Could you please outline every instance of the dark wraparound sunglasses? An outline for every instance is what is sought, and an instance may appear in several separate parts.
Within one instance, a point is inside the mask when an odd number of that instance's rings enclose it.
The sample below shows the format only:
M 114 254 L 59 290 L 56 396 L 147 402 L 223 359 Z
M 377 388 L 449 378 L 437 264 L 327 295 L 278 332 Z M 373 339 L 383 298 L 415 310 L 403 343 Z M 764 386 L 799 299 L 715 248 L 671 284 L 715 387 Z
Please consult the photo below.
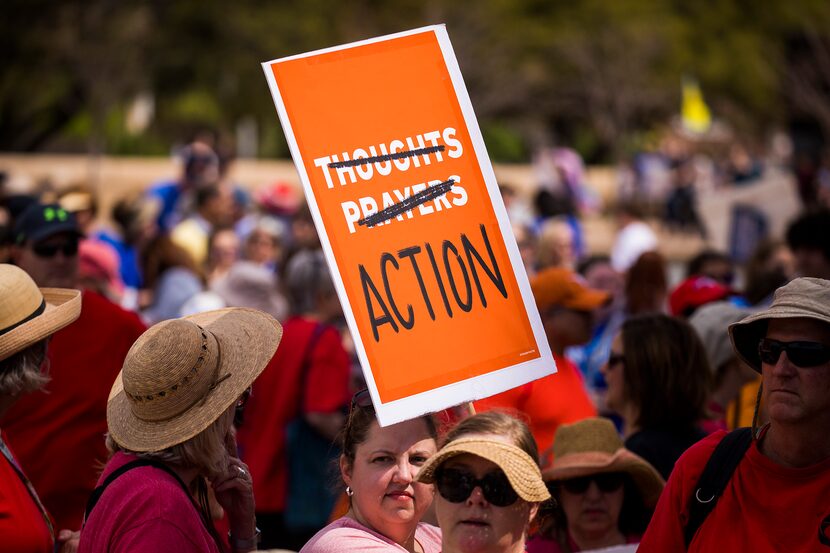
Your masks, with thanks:
M 52 258 L 60 251 L 66 257 L 71 257 L 77 255 L 79 246 L 77 239 L 64 242 L 53 244 L 41 244 L 32 246 L 32 250 L 38 257 L 45 258 Z
M 821 343 L 808 341 L 801 341 L 783 342 L 766 338 L 760 340 L 758 349 L 759 355 L 762 362 L 770 365 L 775 365 L 778 361 L 781 353 L 785 351 L 790 362 L 801 368 L 806 368 L 813 367 L 827 363 L 830 359 L 830 347 Z
M 625 475 L 618 473 L 603 473 L 561 481 L 560 486 L 571 494 L 584 494 L 588 489 L 591 482 L 596 482 L 597 486 L 602 493 L 611 493 L 620 489 L 623 485 L 625 481 Z
M 469 471 L 451 468 L 439 468 L 436 472 L 435 478 L 436 486 L 442 497 L 453 503 L 460 503 L 468 499 L 476 487 L 480 487 L 485 500 L 496 507 L 505 507 L 514 504 L 519 497 L 512 487 L 503 471 L 497 470 L 488 473 L 479 480 Z

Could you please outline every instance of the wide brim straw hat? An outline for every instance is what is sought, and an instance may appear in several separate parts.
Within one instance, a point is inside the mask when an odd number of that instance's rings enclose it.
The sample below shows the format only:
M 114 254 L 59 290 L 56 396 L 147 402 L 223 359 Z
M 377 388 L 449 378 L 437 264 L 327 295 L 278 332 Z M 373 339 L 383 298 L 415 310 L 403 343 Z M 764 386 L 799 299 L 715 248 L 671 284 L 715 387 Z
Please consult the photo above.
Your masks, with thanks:
M 111 391 L 107 409 L 107 419 L 110 435 L 118 445 L 127 450 L 138 452 L 160 451 L 184 442 L 202 432 L 231 407 L 264 369 L 273 356 L 282 337 L 282 328 L 277 320 L 264 312 L 245 308 L 228 308 L 161 322 L 147 330 L 132 346 Z
M 801 277 L 796 279 L 776 290 L 772 304 L 767 310 L 751 315 L 729 326 L 729 334 L 734 349 L 739 358 L 756 371 L 761 373 L 761 363 L 758 350 L 760 340 L 765 337 L 768 321 L 772 319 L 807 318 L 830 324 L 830 281 L 818 278 Z
M 541 473 L 537 463 L 524 451 L 519 447 L 501 441 L 479 437 L 462 437 L 448 443 L 435 455 L 428 460 L 420 470 L 416 478 L 420 482 L 431 484 L 435 479 L 435 472 L 443 462 L 453 457 L 464 454 L 472 454 L 490 461 L 498 466 L 505 474 L 515 492 L 523 499 L 529 502 L 541 502 L 550 498 L 550 494 L 542 479 Z
M 589 418 L 575 423 L 561 425 L 556 431 L 553 448 L 553 463 L 541 472 L 546 482 L 555 482 L 603 473 L 624 473 L 630 476 L 640 493 L 646 507 L 654 507 L 666 483 L 656 469 L 641 457 L 626 449 L 612 422 L 602 418 Z
M 81 292 L 77 290 L 52 288 L 39 288 L 28 274 L 17 266 L 6 264 L 0 264 L 0 329 L 0 360 L 6 359 L 12 355 L 42 340 L 76 320 L 81 312 Z

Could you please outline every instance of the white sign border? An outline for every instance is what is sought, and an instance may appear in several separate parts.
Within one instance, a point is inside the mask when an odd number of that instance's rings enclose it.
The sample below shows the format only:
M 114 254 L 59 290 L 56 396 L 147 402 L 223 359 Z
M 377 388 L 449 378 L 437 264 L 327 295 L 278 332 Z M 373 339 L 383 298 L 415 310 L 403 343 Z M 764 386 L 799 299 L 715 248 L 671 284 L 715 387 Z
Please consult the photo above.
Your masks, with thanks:
M 320 237 L 323 250 L 332 272 L 332 278 L 346 318 L 380 425 L 385 426 L 467 402 L 487 397 L 551 374 L 557 371 L 506 211 L 472 105 L 444 24 L 425 27 L 268 61 L 261 64 L 265 74 L 295 165 L 304 188 L 307 202 Z M 535 359 L 387 403 L 381 402 L 361 336 L 323 222 L 284 103 L 271 68 L 274 64 L 408 36 L 432 31 L 438 40 L 462 113 L 501 232 L 540 355 Z

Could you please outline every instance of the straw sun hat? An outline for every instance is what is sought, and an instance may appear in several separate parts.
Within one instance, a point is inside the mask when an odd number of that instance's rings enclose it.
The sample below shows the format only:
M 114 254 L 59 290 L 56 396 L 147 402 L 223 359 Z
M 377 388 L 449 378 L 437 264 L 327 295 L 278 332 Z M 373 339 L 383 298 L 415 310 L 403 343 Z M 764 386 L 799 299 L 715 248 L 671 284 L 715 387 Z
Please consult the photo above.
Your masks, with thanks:
M 796 279 L 776 290 L 772 304 L 767 310 L 757 313 L 729 326 L 729 335 L 736 353 L 741 359 L 758 372 L 761 372 L 761 363 L 758 350 L 760 340 L 766 336 L 767 323 L 770 319 L 809 318 L 830 325 L 830 281 L 824 279 L 803 277 Z
M 81 311 L 81 293 L 77 290 L 49 288 L 39 288 L 28 274 L 17 266 L 6 264 L 0 264 L 0 330 L 0 360 L 3 360 L 43 339 L 77 319 Z
M 137 452 L 160 451 L 186 441 L 203 431 L 229 409 L 263 370 L 273 356 L 282 337 L 282 328 L 274 318 L 257 310 L 242 308 L 229 308 L 162 322 L 148 329 L 132 346 L 111 391 L 107 409 L 107 419 L 110 435 L 123 448 Z
M 586 419 L 570 424 L 561 425 L 556 431 L 553 448 L 554 458 L 552 465 L 541 472 L 545 481 L 561 481 L 601 473 L 625 473 L 629 475 L 639 490 L 646 506 L 654 507 L 665 484 L 658 472 L 646 461 L 639 456 L 626 449 L 612 422 L 606 419 L 596 417 Z
M 515 492 L 524 500 L 530 502 L 541 502 L 550 498 L 550 494 L 542 479 L 538 465 L 525 451 L 518 447 L 501 441 L 479 437 L 463 437 L 452 441 L 444 446 L 439 452 L 428 460 L 418 473 L 417 480 L 424 483 L 430 484 L 435 481 L 435 471 L 442 463 L 450 458 L 467 453 L 475 455 L 490 461 L 497 465 L 505 474 Z

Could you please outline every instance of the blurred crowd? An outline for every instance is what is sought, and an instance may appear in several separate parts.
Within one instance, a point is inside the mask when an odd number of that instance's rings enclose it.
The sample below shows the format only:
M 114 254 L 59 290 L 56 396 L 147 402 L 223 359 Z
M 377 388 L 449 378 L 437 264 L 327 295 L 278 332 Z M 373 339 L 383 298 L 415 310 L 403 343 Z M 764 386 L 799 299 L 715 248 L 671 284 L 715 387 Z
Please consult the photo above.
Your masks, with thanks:
M 610 252 L 599 254 L 587 250 L 582 216 L 602 209 L 585 186 L 582 159 L 567 148 L 545 152 L 535 162 L 539 184 L 531 197 L 503 182 L 501 191 L 558 373 L 455 410 L 381 429 L 375 421 L 351 339 L 310 212 L 298 190 L 283 181 L 252 191 L 233 180 L 229 165 L 207 141 L 198 140 L 178 151 L 180 174 L 116 201 L 111 213 L 101 213 L 92 188 L 79 186 L 14 195 L 0 190 L 0 262 L 21 268 L 40 289 L 81 289 L 83 306 L 75 321 L 54 333 L 45 352 L 50 377 L 26 395 L 0 387 L 0 395 L 15 398 L 0 409 L 3 438 L 59 542 L 75 547 L 89 499 L 111 454 L 149 451 L 127 445 L 128 433 L 113 437 L 113 382 L 152 343 L 142 336 L 163 324 L 225 308 L 253 308 L 281 321 L 280 347 L 265 359 L 233 422 L 236 444 L 231 456 L 254 496 L 262 548 L 321 551 L 364 549 L 368 539 L 412 551 L 441 551 L 443 530 L 443 551 L 463 550 L 448 533 L 459 508 L 472 497 L 498 507 L 521 505 L 507 521 L 467 516 L 462 531 L 486 525 L 520 525 L 521 546 L 530 551 L 575 551 L 637 543 L 642 538 L 662 490 L 684 452 L 709 436 L 742 427 L 761 428 L 771 419 L 761 393 L 759 370 L 735 351 L 726 328 L 772 307 L 776 291 L 801 276 L 830 280 L 830 215 L 826 183 L 800 189 L 804 210 L 781 235 L 759 236 L 745 260 L 709 247 L 688 256 L 678 278 L 661 250 L 661 227 L 708 234 L 696 207 L 695 189 L 701 186 L 744 186 L 761 177 L 765 166 L 739 144 L 721 162 L 714 163 L 672 141 L 639 156 L 621 173 L 618 201 L 611 211 L 617 227 Z M 251 550 L 247 539 L 227 542 L 223 535 L 254 532 L 233 517 L 239 505 L 226 498 L 226 488 L 214 485 L 212 535 L 218 549 Z M 405 479 L 397 501 L 422 505 L 413 518 L 398 520 L 367 498 L 391 485 L 382 478 Z M 421 468 L 403 476 L 382 476 L 383 470 L 403 471 L 401 463 Z M 436 485 L 435 504 L 420 495 L 427 485 Z M 94 528 L 113 531 L 97 509 Z M 156 361 L 175 363 L 177 345 Z M 157 439 L 145 447 L 165 450 L 167 443 Z M 138 385 L 124 373 L 123 390 Z M 363 458 L 385 450 L 385 457 Z

